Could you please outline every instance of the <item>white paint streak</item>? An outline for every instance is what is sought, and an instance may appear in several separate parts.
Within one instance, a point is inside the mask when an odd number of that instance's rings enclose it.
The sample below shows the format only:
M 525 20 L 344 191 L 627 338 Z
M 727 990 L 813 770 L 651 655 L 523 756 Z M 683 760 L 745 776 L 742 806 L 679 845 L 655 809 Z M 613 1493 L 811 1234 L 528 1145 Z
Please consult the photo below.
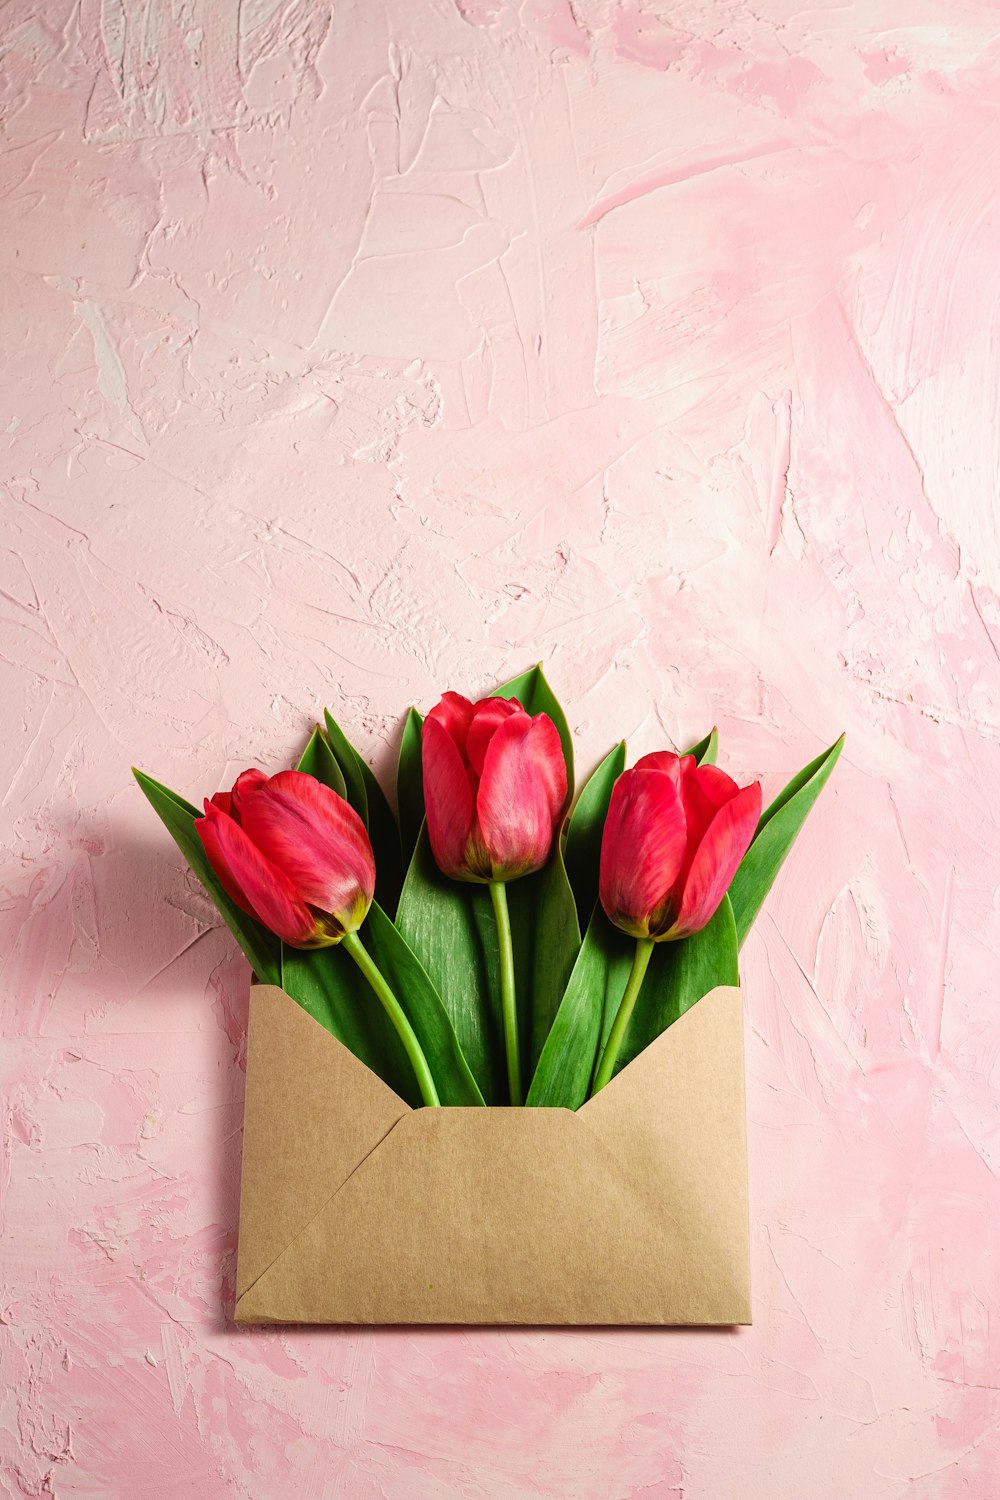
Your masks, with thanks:
M 98 381 L 101 392 L 120 411 L 133 412 L 129 401 L 126 374 L 120 357 L 109 335 L 103 312 L 97 303 L 86 300 L 76 303 L 78 314 L 92 336 L 97 363 Z

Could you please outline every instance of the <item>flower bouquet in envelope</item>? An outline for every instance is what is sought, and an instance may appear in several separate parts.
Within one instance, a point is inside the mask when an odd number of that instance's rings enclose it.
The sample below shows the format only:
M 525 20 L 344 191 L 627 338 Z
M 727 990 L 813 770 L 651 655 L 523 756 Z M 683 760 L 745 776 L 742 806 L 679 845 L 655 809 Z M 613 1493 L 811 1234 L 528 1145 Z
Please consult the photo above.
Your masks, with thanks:
M 741 1324 L 751 1320 L 739 946 L 837 758 L 842 739 L 809 764 L 763 812 L 759 783 L 741 787 L 717 765 L 716 731 L 682 754 L 660 750 L 627 769 L 625 744 L 615 746 L 574 797 L 572 744 L 565 718 L 539 667 L 475 702 L 449 691 L 424 719 L 411 708 L 402 735 L 396 786 L 398 821 L 371 771 L 328 713 L 295 768 L 270 775 L 252 768 L 198 809 L 138 771 L 136 776 L 252 964 L 236 1311 L 239 1323 Z

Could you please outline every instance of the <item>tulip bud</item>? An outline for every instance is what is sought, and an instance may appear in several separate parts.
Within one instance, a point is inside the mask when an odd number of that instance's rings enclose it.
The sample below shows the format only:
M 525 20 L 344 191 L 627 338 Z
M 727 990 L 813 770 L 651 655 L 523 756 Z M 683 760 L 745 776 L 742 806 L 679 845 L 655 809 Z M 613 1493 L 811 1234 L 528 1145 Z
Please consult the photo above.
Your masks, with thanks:
M 426 718 L 422 732 L 423 779 L 428 831 L 434 858 L 444 874 L 461 881 L 504 882 L 536 871 L 546 863 L 567 795 L 567 768 L 559 734 L 548 714 L 529 715 L 516 699 L 488 698 L 474 704 L 457 693 L 447 692 Z
M 310 775 L 289 769 L 269 778 L 258 769 L 243 772 L 229 793 L 221 792 L 205 802 L 205 814 L 195 824 L 214 872 L 230 899 L 288 944 L 298 948 L 318 948 L 333 945 L 362 925 L 373 898 L 375 878 L 374 854 L 363 821 L 345 800 Z
M 618 778 L 613 790 L 602 839 L 599 891 L 601 904 L 613 924 L 638 939 L 661 941 L 685 938 L 705 927 L 717 910 L 754 835 L 762 808 L 759 782 L 741 790 L 731 778 L 714 766 L 698 766 L 694 757 L 660 752 L 645 756 Z

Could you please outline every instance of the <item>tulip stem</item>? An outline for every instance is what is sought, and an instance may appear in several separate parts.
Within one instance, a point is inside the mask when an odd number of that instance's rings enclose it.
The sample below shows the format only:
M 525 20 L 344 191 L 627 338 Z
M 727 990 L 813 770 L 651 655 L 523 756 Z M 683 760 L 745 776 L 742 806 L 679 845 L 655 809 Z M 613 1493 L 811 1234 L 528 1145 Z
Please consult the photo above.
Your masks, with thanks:
M 599 1064 L 593 1086 L 592 1095 L 597 1093 L 610 1081 L 654 947 L 653 939 L 641 938 L 636 941 L 636 949 L 626 987 Z
M 351 956 L 382 1004 L 398 1034 L 414 1070 L 424 1104 L 428 1106 L 440 1106 L 440 1099 L 425 1055 L 414 1031 L 399 1002 L 382 973 L 361 942 L 356 931 L 344 934 L 342 945 Z
M 511 1106 L 523 1105 L 519 1046 L 515 980 L 511 931 L 505 884 L 497 881 L 488 883 L 497 928 L 499 947 L 502 1014 L 510 1100 Z

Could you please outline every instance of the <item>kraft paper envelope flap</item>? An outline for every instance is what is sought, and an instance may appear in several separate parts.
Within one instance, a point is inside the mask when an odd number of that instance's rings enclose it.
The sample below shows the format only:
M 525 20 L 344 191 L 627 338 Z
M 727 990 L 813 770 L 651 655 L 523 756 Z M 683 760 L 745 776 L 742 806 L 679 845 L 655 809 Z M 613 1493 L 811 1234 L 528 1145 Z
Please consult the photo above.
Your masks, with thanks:
M 279 989 L 256 985 L 252 991 L 236 1322 L 615 1324 L 729 1324 L 750 1322 L 741 995 L 738 989 L 720 988 L 705 996 L 581 1109 L 411 1109 Z
M 237 1299 L 269 1267 L 367 1154 L 411 1108 L 279 987 L 255 984 L 251 989 L 237 1277 Z

